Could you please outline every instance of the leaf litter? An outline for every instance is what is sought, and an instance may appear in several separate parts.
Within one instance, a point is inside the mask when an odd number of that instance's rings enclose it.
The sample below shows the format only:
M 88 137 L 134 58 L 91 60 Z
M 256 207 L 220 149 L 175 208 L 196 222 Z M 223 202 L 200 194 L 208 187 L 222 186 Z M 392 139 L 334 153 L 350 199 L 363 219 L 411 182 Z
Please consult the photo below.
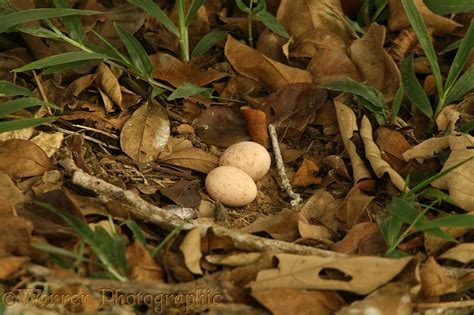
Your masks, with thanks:
M 53 17 L 50 22 L 34 21 L 21 25 L 55 29 L 77 43 L 74 47 L 61 40 L 18 32 L 0 33 L 0 81 L 0 101 L 4 103 L 24 97 L 7 89 L 14 85 L 40 101 L 56 103 L 55 110 L 40 106 L 0 112 L 0 124 L 54 114 L 58 120 L 0 133 L 0 278 L 3 292 L 26 289 L 35 283 L 60 284 L 53 292 L 71 292 L 89 296 L 92 302 L 86 305 L 55 305 L 73 311 L 106 312 L 97 293 L 100 287 L 121 288 L 123 294 L 155 292 L 186 297 L 203 287 L 218 303 L 184 303 L 178 300 L 160 305 L 168 312 L 220 313 L 325 314 L 420 314 L 435 310 L 445 314 L 456 308 L 462 314 L 472 313 L 473 239 L 474 184 L 472 82 L 461 77 L 472 75 L 472 44 L 456 44 L 469 30 L 473 7 L 452 13 L 438 1 L 414 1 L 440 64 L 440 77 L 452 77 L 450 66 L 457 61 L 456 50 L 471 49 L 463 52 L 467 61 L 450 90 L 459 93 L 434 116 L 427 118 L 411 90 L 399 91 L 407 82 L 401 69 L 404 58 L 413 58 L 413 73 L 434 112 L 440 97 L 444 99 L 431 59 L 407 10 L 407 1 L 349 1 L 327 0 L 268 1 L 256 12 L 241 10 L 246 1 L 203 1 L 188 22 L 190 60 L 183 59 L 183 33 L 175 34 L 172 27 L 132 4 L 96 0 L 74 3 L 74 9 L 98 10 L 108 14 L 80 16 L 80 29 L 69 24 L 78 15 Z M 261 144 L 272 153 L 271 171 L 256 183 L 258 192 L 256 200 L 241 208 L 226 207 L 207 195 L 204 176 L 218 166 L 225 147 L 248 139 Z M 62 64 L 25 72 L 11 72 L 33 61 L 67 52 L 80 53 L 84 45 L 115 56 L 76 64 Z M 341 94 L 319 87 L 323 83 L 350 79 L 380 92 L 384 114 L 378 117 L 373 95 L 347 91 Z M 182 2 L 187 8 L 202 1 L 160 1 L 156 9 L 178 26 Z M 34 2 L 12 1 L 19 10 L 36 9 Z M 402 199 L 408 207 L 391 214 L 390 204 Z M 213 29 L 220 34 L 213 42 L 198 42 Z M 143 312 L 153 313 L 158 305 L 146 302 Z M 274 31 L 283 26 L 291 37 L 286 39 Z M 108 306 L 126 310 L 124 303 L 108 302 Z M 277 129 L 276 139 L 267 131 L 270 123 Z M 275 142 L 282 155 L 281 166 L 276 159 Z M 446 175 L 426 182 L 431 175 L 446 171 Z M 393 233 L 400 240 L 391 252 Z M 297 207 L 290 190 L 303 201 Z M 39 312 L 45 309 L 38 303 L 30 306 Z

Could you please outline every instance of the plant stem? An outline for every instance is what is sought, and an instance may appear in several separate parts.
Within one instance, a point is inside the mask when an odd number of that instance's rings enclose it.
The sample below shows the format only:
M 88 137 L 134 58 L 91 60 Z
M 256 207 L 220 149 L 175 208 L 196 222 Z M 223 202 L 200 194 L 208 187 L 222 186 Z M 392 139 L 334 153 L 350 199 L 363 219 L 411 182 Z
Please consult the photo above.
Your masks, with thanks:
M 178 7 L 179 32 L 180 34 L 179 43 L 180 43 L 182 59 L 186 62 L 190 61 L 189 60 L 189 47 L 188 30 L 186 24 L 186 23 L 185 0 L 179 0 Z
M 249 7 L 249 12 L 247 17 L 248 29 L 248 38 L 250 46 L 253 47 L 253 35 L 252 30 L 253 12 L 253 0 L 250 0 Z
M 445 99 L 444 101 L 444 96 L 440 96 L 440 98 L 437 105 L 433 116 L 433 120 L 436 120 L 436 118 L 443 108 L 445 104 L 444 105 Z

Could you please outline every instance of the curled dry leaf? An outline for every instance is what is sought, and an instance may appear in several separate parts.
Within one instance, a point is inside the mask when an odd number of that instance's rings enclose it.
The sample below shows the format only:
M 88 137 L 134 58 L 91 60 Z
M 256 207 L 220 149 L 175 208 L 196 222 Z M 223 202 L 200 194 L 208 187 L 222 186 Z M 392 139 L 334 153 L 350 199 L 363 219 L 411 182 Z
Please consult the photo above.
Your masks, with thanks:
M 247 124 L 241 113 L 237 109 L 226 107 L 212 106 L 200 114 L 196 120 L 198 127 L 196 131 L 197 135 L 204 141 L 207 143 L 222 147 L 227 147 L 235 143 L 243 141 L 250 140 L 249 133 L 247 129 Z
M 458 27 L 463 26 L 448 18 L 443 17 L 434 13 L 424 4 L 423 0 L 414 0 L 414 3 L 421 15 L 424 21 L 427 26 L 434 29 L 436 33 L 441 34 L 451 33 Z M 388 21 L 388 25 L 391 30 L 400 30 L 405 29 L 410 27 L 410 23 L 405 13 L 404 9 L 400 0 L 389 0 L 390 16 Z
M 384 95 L 387 101 L 391 100 L 400 85 L 401 79 L 400 72 L 397 65 L 389 54 L 383 49 L 385 38 L 385 27 L 372 22 L 363 37 L 354 41 L 349 48 L 349 56 L 356 66 L 359 72 L 361 80 L 381 91 Z
M 327 97 L 327 92 L 314 84 L 308 83 L 297 83 L 286 85 L 270 96 L 262 105 L 260 109 L 265 112 L 270 123 L 274 124 L 279 129 L 284 131 L 286 137 L 297 137 L 304 131 L 308 123 L 313 122 L 315 115 L 315 111 L 319 109 L 325 102 Z
M 341 97 L 337 97 L 334 101 L 339 128 L 342 140 L 350 158 L 353 171 L 353 178 L 356 183 L 362 180 L 371 178 L 370 172 L 366 167 L 363 161 L 358 154 L 356 147 L 354 143 L 351 139 L 354 134 L 354 132 L 358 130 L 358 128 L 355 115 L 351 108 L 346 105 L 342 102 Z
M 436 138 L 429 139 L 402 154 L 406 160 L 414 158 L 428 158 L 445 148 L 449 147 L 451 152 L 443 167 L 442 171 L 447 169 L 470 158 L 471 160 L 463 164 L 442 177 L 433 182 L 432 186 L 439 189 L 448 189 L 450 195 L 456 203 L 466 211 L 474 211 L 474 158 L 474 137 L 467 134 L 459 134 Z
M 208 255 L 205 257 L 208 262 L 215 265 L 219 265 L 231 267 L 239 267 L 249 265 L 254 263 L 258 261 L 262 255 L 261 253 L 249 252 L 239 252 L 241 253 L 222 254 Z
M 118 80 L 110 69 L 105 63 L 101 63 L 97 69 L 96 83 L 100 90 L 104 93 L 115 103 L 122 109 L 122 95 L 120 87 Z
M 273 315 L 284 315 L 288 314 L 301 315 L 305 314 L 330 315 L 341 308 L 344 304 L 344 300 L 334 291 L 309 291 L 291 288 L 275 288 L 267 290 L 254 292 L 251 295 L 258 300 L 262 304 L 271 311 Z
M 149 253 L 142 243 L 135 241 L 127 247 L 126 252 L 126 257 L 127 261 L 130 271 L 130 280 L 149 282 L 162 282 L 164 275 L 164 270 L 155 260 Z
M 450 249 L 446 251 L 439 256 L 439 258 L 445 259 L 449 259 L 457 261 L 467 265 L 468 264 L 472 263 L 474 260 L 474 243 L 461 243 Z
M 36 176 L 41 175 L 45 172 L 54 168 L 54 167 L 50 159 L 42 149 L 32 141 L 15 139 L 11 139 L 0 143 L 0 161 L 3 161 L 0 165 L 0 171 L 1 171 L 13 177 L 19 178 Z
M 296 187 L 306 187 L 312 184 L 316 184 L 317 185 L 321 184 L 321 179 L 313 175 L 319 171 L 319 166 L 314 162 L 308 159 L 304 159 L 294 176 L 292 180 L 292 185 Z
M 436 297 L 448 293 L 453 293 L 457 292 L 460 288 L 458 280 L 452 277 L 445 273 L 444 269 L 439 265 L 433 257 L 429 257 L 424 264 L 420 267 L 420 276 L 422 287 L 422 291 L 424 296 L 428 298 L 431 297 Z
M 197 171 L 203 173 L 207 174 L 213 169 L 217 167 L 219 163 L 219 158 L 214 155 L 197 148 L 187 148 L 173 153 L 160 160 L 164 163 Z
M 360 133 L 365 146 L 365 152 L 366 156 L 370 163 L 376 175 L 380 178 L 386 173 L 388 174 L 393 184 L 401 191 L 408 191 L 405 181 L 386 161 L 382 159 L 380 150 L 377 146 L 373 140 L 372 130 L 372 126 L 368 118 L 364 116 L 361 122 L 361 128 Z
M 413 29 L 404 29 L 399 34 L 392 42 L 388 52 L 392 56 L 395 61 L 401 61 L 413 50 L 417 43 L 417 38 L 416 34 Z
M 96 78 L 96 74 L 88 74 L 90 75 L 86 75 L 82 76 L 75 80 L 70 84 L 69 85 L 64 92 L 64 95 L 63 100 L 66 102 L 70 101 L 72 97 L 76 97 L 86 89 L 94 82 Z
M 377 257 L 368 257 L 362 256 L 337 259 L 314 256 L 302 256 L 290 254 L 274 254 L 279 263 L 277 268 L 262 270 L 258 273 L 256 280 L 250 284 L 253 292 L 275 288 L 293 288 L 319 290 L 342 290 L 352 292 L 358 294 L 366 294 L 378 288 L 392 279 L 402 271 L 413 258 L 411 257 L 405 257 L 398 259 L 393 259 Z M 333 270 L 337 273 L 332 274 Z M 375 273 L 377 277 L 373 276 Z
M 266 113 L 262 111 L 254 109 L 248 106 L 244 106 L 239 109 L 246 121 L 248 130 L 253 141 L 258 143 L 268 148 L 269 146 L 269 139 L 267 126 L 268 126 Z
M 194 228 L 187 233 L 181 244 L 179 248 L 182 253 L 184 257 L 187 268 L 194 274 L 203 274 L 200 264 L 200 259 L 202 258 L 201 245 L 201 234 L 199 228 Z
M 350 176 L 346 166 L 342 158 L 336 155 L 329 155 L 323 159 L 323 162 L 336 171 L 336 173 L 350 180 Z
M 411 146 L 402 134 L 398 131 L 394 130 L 384 127 L 379 127 L 376 132 L 376 142 L 381 152 L 381 156 L 385 161 L 389 163 L 391 167 L 400 173 L 406 164 L 406 160 L 402 157 L 404 152 L 411 148 Z
M 214 81 L 219 80 L 227 76 L 228 75 L 211 69 L 207 71 L 203 71 L 188 63 L 184 63 L 178 59 L 168 54 L 162 53 L 158 53 L 150 56 L 151 62 L 153 66 L 153 70 L 152 74 L 153 78 L 165 81 L 176 87 L 180 87 L 185 83 L 191 83 L 198 86 L 204 86 Z
M 305 82 L 310 83 L 312 80 L 311 76 L 307 71 L 285 65 L 266 57 L 256 50 L 238 41 L 229 35 L 225 47 L 225 55 L 235 70 L 244 76 L 263 83 L 270 91 L 274 92 L 286 85 L 292 83 Z
M 158 102 L 152 101 L 143 104 L 136 110 L 123 126 L 120 136 L 120 142 L 122 150 L 136 163 L 149 163 L 156 159 L 161 151 L 164 150 L 170 135 L 170 123 L 165 109 Z
M 406 292 L 410 292 L 410 286 L 405 283 L 397 282 L 399 283 L 390 283 L 372 293 L 362 300 L 354 302 L 350 305 L 343 308 L 334 314 L 338 315 L 368 314 L 387 315 L 412 315 L 412 305 L 410 295 Z

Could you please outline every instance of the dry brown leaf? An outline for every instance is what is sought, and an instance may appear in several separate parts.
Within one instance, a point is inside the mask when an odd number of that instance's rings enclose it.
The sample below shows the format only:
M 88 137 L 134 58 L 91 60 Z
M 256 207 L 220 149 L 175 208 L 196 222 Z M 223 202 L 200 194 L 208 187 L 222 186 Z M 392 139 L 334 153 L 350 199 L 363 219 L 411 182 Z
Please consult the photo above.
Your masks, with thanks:
M 110 113 L 114 111 L 113 104 L 112 100 L 109 97 L 106 93 L 101 90 L 103 89 L 98 88 L 99 93 L 101 97 L 104 108 L 107 113 Z
M 382 315 L 412 315 L 412 305 L 410 296 L 408 293 L 410 289 L 409 285 L 405 283 L 388 283 L 388 284 L 372 293 L 362 300 L 357 301 L 335 313 L 335 315 L 373 314 Z
M 233 108 L 217 106 L 212 106 L 200 114 L 197 119 L 196 124 L 203 127 L 196 130 L 197 135 L 205 142 L 211 144 L 221 147 L 227 147 L 238 142 L 250 140 L 247 124 L 243 116 L 237 109 Z
M 26 198 L 23 194 L 8 175 L 0 171 L 0 202 L 5 202 L 6 201 L 10 203 L 14 206 L 19 203 L 25 202 Z
M 399 61 L 403 60 L 413 49 L 417 43 L 417 39 L 416 34 L 413 29 L 409 28 L 411 29 L 406 29 L 401 31 L 397 37 L 393 40 L 389 49 L 389 53 L 393 58 L 394 60 Z
M 0 280 L 4 280 L 8 279 L 11 275 L 20 270 L 24 264 L 30 260 L 30 259 L 31 258 L 22 256 L 23 257 L 13 256 L 9 256 L 11 257 L 6 257 L 0 258 Z
M 64 96 L 63 100 L 66 102 L 71 102 L 69 101 L 73 98 L 71 97 L 76 97 L 86 89 L 94 82 L 96 78 L 96 74 L 88 74 L 90 75 L 85 75 L 80 77 L 75 80 L 70 84 L 69 85 L 64 92 Z
M 426 297 L 436 297 L 448 293 L 453 293 L 458 291 L 459 287 L 458 280 L 446 274 L 444 270 L 436 261 L 433 257 L 429 257 L 424 264 L 420 267 L 420 275 L 423 295 Z
M 285 65 L 275 61 L 263 55 L 256 50 L 238 41 L 229 35 L 225 47 L 225 55 L 235 70 L 242 75 L 265 84 L 268 89 L 273 92 L 286 85 L 292 83 L 304 82 L 308 83 L 312 82 L 311 76 L 307 71 Z
M 398 131 L 394 130 L 384 127 L 379 127 L 376 132 L 376 142 L 381 152 L 382 158 L 386 161 L 398 172 L 402 171 L 403 167 L 407 164 L 403 156 L 404 152 L 411 148 L 411 146 L 402 134 Z
M 450 249 L 446 251 L 439 256 L 439 258 L 445 259 L 449 259 L 454 260 L 460 262 L 464 264 L 469 264 L 474 261 L 474 243 L 461 243 Z
M 448 18 L 443 17 L 432 12 L 423 2 L 423 0 L 414 0 L 414 3 L 421 15 L 424 21 L 427 26 L 434 29 L 438 34 L 442 34 L 451 33 L 458 27 L 463 26 Z M 410 23 L 406 15 L 400 0 L 389 0 L 390 16 L 388 21 L 388 25 L 391 30 L 400 30 L 405 29 L 410 27 Z
M 186 83 L 191 83 L 198 86 L 204 86 L 214 81 L 219 80 L 227 76 L 228 75 L 211 69 L 207 71 L 203 71 L 188 63 L 184 63 L 178 59 L 168 54 L 162 53 L 158 53 L 150 56 L 153 67 L 152 76 L 156 79 L 166 81 L 175 87 L 179 87 Z
M 212 264 L 225 266 L 232 267 L 239 267 L 249 265 L 254 263 L 259 260 L 262 254 L 253 252 L 242 252 L 238 253 L 222 254 L 208 255 L 205 257 L 208 262 Z
M 145 247 L 139 242 L 135 240 L 134 242 L 127 247 L 126 252 L 126 257 L 129 268 L 130 280 L 138 281 L 151 282 L 162 282 L 164 277 L 164 270 L 155 260 L 149 253 Z
M 176 166 L 182 167 L 193 170 L 203 173 L 207 174 L 213 169 L 217 167 L 219 163 L 219 158 L 214 155 L 197 148 L 188 148 L 172 153 L 171 155 L 167 156 L 161 160 L 162 162 Z
M 110 69 L 105 63 L 101 63 L 98 67 L 97 70 L 96 83 L 99 88 L 115 103 L 122 109 L 122 94 L 120 89 L 120 85 L 117 79 L 114 74 Z
M 362 81 L 364 81 L 369 85 L 375 87 L 383 93 L 387 101 L 391 100 L 399 87 L 401 80 L 400 72 L 397 65 L 389 54 L 383 49 L 385 38 L 385 27 L 372 22 L 363 37 L 354 41 L 349 48 L 349 56 L 357 67 Z
M 271 311 L 273 315 L 285 315 L 289 314 L 296 315 L 330 315 L 341 308 L 344 304 L 344 300 L 335 292 L 331 291 L 308 291 L 299 289 L 287 288 L 275 288 L 267 290 L 255 292 L 251 295 L 258 300 L 262 304 Z
M 306 187 L 312 184 L 316 184 L 317 185 L 321 184 L 321 179 L 313 175 L 319 171 L 319 166 L 314 162 L 308 159 L 304 159 L 294 176 L 292 180 L 292 185 L 296 187 Z
M 255 48 L 264 55 L 276 61 L 283 63 L 287 62 L 287 58 L 285 55 L 283 47 L 287 41 L 286 39 L 266 29 L 261 32 L 256 43 Z
M 372 291 L 386 283 L 401 272 L 408 263 L 412 261 L 413 257 L 406 257 L 398 259 L 393 259 L 377 257 L 367 257 L 363 256 L 338 259 L 318 257 L 316 256 L 302 256 L 290 254 L 275 254 L 279 261 L 278 268 L 263 270 L 259 272 L 255 281 L 250 284 L 253 292 L 280 287 L 291 288 L 325 290 L 342 290 L 360 294 L 366 294 Z
M 248 130 L 253 141 L 258 143 L 268 148 L 269 146 L 269 139 L 267 127 L 268 123 L 267 122 L 267 116 L 263 111 L 254 109 L 248 106 L 244 106 L 239 109 L 246 121 Z
M 170 123 L 166 111 L 161 105 L 154 101 L 147 102 L 139 107 L 126 122 L 123 127 L 120 136 L 120 142 L 122 150 L 137 163 L 148 163 L 154 161 L 165 147 L 168 141 L 170 134 Z
M 359 246 L 362 241 L 368 237 L 375 235 L 381 235 L 377 224 L 370 222 L 364 222 L 355 225 L 354 224 L 341 241 L 335 243 L 331 246 L 331 250 L 337 252 L 348 254 L 354 254 L 358 253 Z
M 433 182 L 432 186 L 439 189 L 448 189 L 450 195 L 456 203 L 466 211 L 474 211 L 474 159 L 471 158 L 474 157 L 474 137 L 467 134 L 459 134 L 436 138 L 429 139 L 402 154 L 406 160 L 414 158 L 427 158 L 431 157 L 436 153 L 449 146 L 451 150 L 448 160 L 444 164 L 442 171 L 447 169 L 470 158 L 471 160 L 463 164 L 442 177 Z
M 199 195 L 200 181 L 198 180 L 189 181 L 187 180 L 182 180 L 173 185 L 160 190 L 161 194 L 167 197 L 177 204 L 183 207 L 193 208 L 197 208 L 200 204 L 202 198 L 200 194 Z
M 37 145 L 31 141 L 15 139 L 11 139 L 0 143 L 0 161 L 3 161 L 0 165 L 0 171 L 17 178 L 28 177 L 41 175 L 45 172 L 54 168 L 53 164 L 44 151 Z
M 331 168 L 335 170 L 337 174 L 344 177 L 348 179 L 350 179 L 350 175 L 349 174 L 346 166 L 342 158 L 336 155 L 329 155 L 324 158 L 323 161 L 326 164 Z
M 200 259 L 202 258 L 201 245 L 201 233 L 199 228 L 194 228 L 187 233 L 181 244 L 179 248 L 183 255 L 185 260 L 186 267 L 194 274 L 203 274 L 200 264 Z
M 239 230 L 243 232 L 250 233 L 254 233 L 265 232 L 272 236 L 273 238 L 286 241 L 291 242 L 297 239 L 299 235 L 298 228 L 298 219 L 299 213 L 288 209 L 284 209 L 274 215 L 269 217 L 260 217 L 250 224 Z
M 338 230 L 339 224 L 335 216 L 341 201 L 339 200 L 335 200 L 333 196 L 328 192 L 322 189 L 317 189 L 313 194 L 305 203 L 300 210 L 300 216 L 302 216 L 308 221 L 314 220 L 321 223 L 325 226 L 329 228 L 334 231 Z
M 61 146 L 62 142 L 64 138 L 64 134 L 61 132 L 46 133 L 40 132 L 38 135 L 31 139 L 31 141 L 38 145 L 46 154 L 48 157 L 52 157 L 57 151 Z
M 378 178 L 382 177 L 386 173 L 388 174 L 393 184 L 401 191 L 407 191 L 409 190 L 404 180 L 386 161 L 382 159 L 380 150 L 377 146 L 373 140 L 372 130 L 372 126 L 368 118 L 365 115 L 362 119 L 361 124 L 360 134 L 365 146 L 365 154 L 370 163 L 372 168 L 377 176 Z
M 445 245 L 451 242 L 443 238 L 434 235 L 430 233 L 425 232 L 423 236 L 423 241 L 425 250 L 428 255 L 433 255 L 443 248 L 446 248 Z M 442 227 L 441 230 L 452 237 L 456 239 L 462 236 L 472 229 L 469 227 Z M 466 214 L 474 215 L 474 211 Z
M 360 81 L 360 76 L 356 66 L 346 53 L 345 48 L 344 50 L 322 47 L 313 54 L 311 61 L 308 66 L 307 69 L 311 74 L 313 78 L 313 82 L 317 84 L 321 84 L 333 81 L 350 79 Z
M 367 182 L 374 182 L 371 180 L 365 180 L 361 181 L 352 187 L 350 191 L 346 194 L 345 198 L 340 210 L 339 209 L 338 217 L 341 221 L 345 222 L 347 227 L 351 227 L 358 223 L 360 223 L 368 207 L 371 203 L 375 197 L 367 195 L 360 187 Z
M 341 101 L 343 100 L 339 97 L 334 100 L 339 128 L 342 140 L 350 158 L 353 171 L 354 182 L 358 182 L 364 179 L 370 179 L 371 177 L 369 170 L 366 167 L 363 161 L 358 154 L 355 144 L 353 143 L 351 139 L 354 133 L 358 128 L 355 115 L 351 108 L 346 105 Z

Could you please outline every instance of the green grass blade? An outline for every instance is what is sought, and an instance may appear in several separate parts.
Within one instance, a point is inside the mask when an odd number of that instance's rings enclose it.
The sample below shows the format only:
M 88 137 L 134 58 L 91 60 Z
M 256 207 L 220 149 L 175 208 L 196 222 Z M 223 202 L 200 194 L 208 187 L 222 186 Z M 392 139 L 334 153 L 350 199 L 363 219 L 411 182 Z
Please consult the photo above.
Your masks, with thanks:
M 78 15 L 72 15 L 68 16 L 62 17 L 62 21 L 68 31 L 71 38 L 76 41 L 80 43 L 84 43 L 86 37 L 82 23 Z M 72 8 L 67 0 L 54 0 L 55 6 L 59 8 Z
M 41 250 L 48 252 L 48 253 L 66 257 L 71 258 L 77 260 L 81 262 L 89 262 L 90 260 L 86 258 L 81 255 L 75 253 L 64 249 L 59 247 L 54 246 L 47 243 L 44 243 L 34 242 L 30 245 L 35 248 Z
M 204 2 L 204 0 L 193 0 L 187 12 L 185 20 L 185 25 L 188 27 L 192 19 L 195 15 L 201 6 Z
M 418 227 L 416 227 L 420 230 L 424 230 L 440 228 L 445 227 L 474 227 L 474 216 L 465 214 L 455 214 L 453 215 L 449 215 L 431 220 L 429 220 Z
M 320 87 L 331 90 L 351 93 L 355 95 L 363 98 L 369 102 L 374 106 L 382 109 L 387 107 L 383 97 L 380 92 L 376 89 L 367 86 L 363 84 L 353 80 L 344 80 L 340 81 L 334 81 L 323 84 Z
M 23 129 L 26 128 L 38 126 L 47 123 L 51 122 L 57 119 L 56 117 L 43 117 L 41 118 L 31 118 L 19 119 L 8 121 L 1 121 L 0 124 L 0 133 L 5 132 Z
M 424 0 L 425 5 L 433 12 L 440 15 L 455 14 L 467 12 L 474 10 L 474 0 Z
M 98 33 L 96 31 L 92 30 L 93 34 L 98 38 L 106 45 L 109 50 L 105 48 L 101 47 L 95 47 L 92 49 L 98 53 L 101 53 L 107 56 L 109 59 L 118 61 L 122 63 L 128 67 L 132 64 L 128 57 L 124 55 L 108 41 L 102 36 Z
M 15 31 L 17 31 L 29 34 L 33 36 L 38 37 L 56 39 L 60 39 L 61 37 L 60 35 L 46 28 L 38 26 L 32 26 L 28 27 L 24 26 L 19 26 L 15 28 Z
M 461 39 L 452 43 L 446 47 L 441 51 L 440 50 L 439 55 L 443 55 L 451 51 L 453 51 L 459 48 L 462 41 L 462 39 Z
M 177 27 L 173 23 L 169 17 L 162 11 L 160 7 L 151 0 L 128 0 L 128 2 L 137 6 L 141 8 L 146 12 L 152 16 L 159 22 L 164 25 L 166 29 L 178 37 L 179 37 L 179 32 Z
M 242 0 L 235 0 L 235 2 L 237 6 L 242 12 L 246 13 L 250 13 L 250 11 L 249 7 L 246 6 Z
M 132 231 L 134 239 L 135 239 L 140 242 L 140 243 L 146 247 L 147 246 L 146 239 L 142 231 L 136 222 L 132 220 L 127 220 L 123 222 L 122 221 L 121 225 L 125 225 Z
M 212 94 L 213 90 L 209 88 L 200 87 L 190 83 L 184 83 L 183 85 L 179 87 L 173 92 L 168 96 L 167 100 L 171 101 L 180 98 L 184 98 L 198 94 L 210 98 Z
M 49 75 L 58 72 L 67 71 L 65 70 L 77 69 L 78 67 L 94 62 L 90 60 L 80 60 L 82 61 L 77 61 L 58 65 L 50 67 L 44 68 L 44 70 L 42 70 L 42 74 L 45 75 Z
M 192 52 L 191 55 L 193 57 L 199 56 L 204 54 L 210 49 L 218 43 L 226 39 L 227 37 L 228 32 L 224 30 L 216 28 L 211 31 L 202 37 L 200 41 L 197 43 Z
M 14 72 L 23 72 L 36 69 L 41 69 L 45 68 L 79 61 L 96 60 L 102 60 L 106 58 L 103 54 L 93 53 L 81 51 L 74 51 L 61 54 L 55 55 L 41 59 L 28 64 L 22 67 L 11 70 Z
M 430 102 L 415 74 L 413 64 L 413 54 L 404 59 L 400 67 L 401 76 L 402 82 L 405 92 L 408 97 L 419 110 L 428 117 L 432 119 L 433 117 L 433 110 Z
M 33 96 L 33 93 L 29 90 L 23 87 L 14 84 L 9 81 L 4 80 L 0 80 L 0 96 L 15 96 L 19 95 L 26 96 Z
M 150 75 L 153 70 L 153 67 L 151 63 L 147 53 L 143 47 L 138 40 L 118 23 L 113 23 L 120 38 L 125 45 L 129 54 L 131 61 L 140 72 L 145 75 Z
M 394 124 L 398 115 L 400 110 L 404 92 L 403 84 L 401 84 L 397 90 L 397 91 L 392 102 L 391 121 L 392 124 Z
M 90 10 L 82 10 L 66 8 L 41 8 L 37 9 L 33 9 L 14 12 L 9 14 L 3 15 L 0 21 L 0 33 L 4 32 L 8 30 L 12 27 L 23 23 L 37 20 L 46 19 L 69 16 L 78 15 L 92 15 L 103 14 L 103 12 Z
M 474 120 L 472 120 L 462 125 L 459 129 L 459 131 L 464 133 L 468 133 L 468 134 L 474 131 Z
M 445 202 L 458 207 L 460 206 L 448 195 L 440 190 L 432 188 L 430 188 L 425 190 L 420 193 L 420 196 L 430 197 L 435 199 L 439 202 Z
M 0 103 L 0 118 L 5 116 L 16 112 L 22 109 L 37 106 L 45 106 L 49 107 L 58 108 L 52 104 L 38 99 L 34 97 L 22 97 L 24 98 L 19 98 L 12 100 L 6 102 Z
M 271 14 L 265 10 L 260 10 L 262 11 L 258 11 L 255 15 L 256 19 L 260 21 L 269 29 L 273 32 L 285 38 L 289 39 L 290 37 L 289 33 L 288 33 L 284 27 L 276 18 L 276 17 Z
M 441 98 L 444 94 L 443 91 L 442 78 L 441 73 L 434 48 L 426 26 L 423 20 L 421 15 L 414 4 L 413 0 L 401 0 L 403 6 L 409 20 L 417 36 L 419 42 L 427 58 L 431 68 L 431 70 L 435 78 L 435 81 L 438 93 Z
M 471 65 L 467 71 L 458 79 L 449 91 L 445 99 L 445 103 L 448 104 L 454 101 L 463 96 L 473 89 L 474 89 L 474 65 Z
M 445 83 L 445 89 L 448 94 L 462 70 L 474 47 L 474 22 L 471 21 L 471 23 L 465 35 L 460 44 L 459 48 L 451 66 L 448 76 Z

